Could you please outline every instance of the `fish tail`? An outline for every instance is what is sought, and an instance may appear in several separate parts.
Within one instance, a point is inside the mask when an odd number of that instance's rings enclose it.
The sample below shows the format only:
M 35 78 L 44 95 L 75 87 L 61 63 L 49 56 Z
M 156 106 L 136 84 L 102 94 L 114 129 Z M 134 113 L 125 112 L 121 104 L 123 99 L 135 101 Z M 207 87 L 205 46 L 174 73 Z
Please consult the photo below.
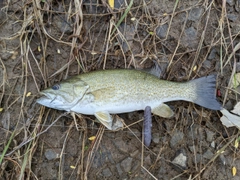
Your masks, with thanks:
M 193 102 L 201 106 L 214 110 L 220 110 L 222 109 L 222 105 L 217 101 L 216 96 L 216 75 L 211 75 L 204 77 L 200 78 L 190 81 L 190 83 L 193 83 L 196 89 L 196 94 L 197 94 L 196 98 Z

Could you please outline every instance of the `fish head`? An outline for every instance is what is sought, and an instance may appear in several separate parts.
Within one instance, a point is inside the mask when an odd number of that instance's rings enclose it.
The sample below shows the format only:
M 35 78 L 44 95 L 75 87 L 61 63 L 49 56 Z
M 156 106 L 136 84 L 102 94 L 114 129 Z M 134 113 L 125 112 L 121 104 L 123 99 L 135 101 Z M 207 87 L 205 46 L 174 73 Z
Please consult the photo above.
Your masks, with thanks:
M 73 79 L 70 79 L 54 85 L 51 87 L 44 90 L 40 92 L 41 98 L 37 99 L 37 103 L 41 104 L 41 105 L 60 110 L 70 111 L 72 107 L 76 105 L 82 98 L 87 91 L 89 87 L 85 82 L 77 78 Z

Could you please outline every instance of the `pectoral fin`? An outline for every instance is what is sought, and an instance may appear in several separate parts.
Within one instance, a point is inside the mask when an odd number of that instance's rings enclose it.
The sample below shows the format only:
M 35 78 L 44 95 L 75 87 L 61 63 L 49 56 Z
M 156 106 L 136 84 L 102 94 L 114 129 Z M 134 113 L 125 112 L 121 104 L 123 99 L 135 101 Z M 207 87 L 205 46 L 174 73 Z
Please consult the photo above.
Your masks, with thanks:
M 112 130 L 112 124 L 113 120 L 111 115 L 106 111 L 100 111 L 98 112 L 97 112 L 94 114 L 97 119 L 106 127 L 110 130 Z
M 174 114 L 174 113 L 171 108 L 167 105 L 166 104 L 162 104 L 156 107 L 152 108 L 152 113 L 161 117 L 168 118 L 172 117 Z

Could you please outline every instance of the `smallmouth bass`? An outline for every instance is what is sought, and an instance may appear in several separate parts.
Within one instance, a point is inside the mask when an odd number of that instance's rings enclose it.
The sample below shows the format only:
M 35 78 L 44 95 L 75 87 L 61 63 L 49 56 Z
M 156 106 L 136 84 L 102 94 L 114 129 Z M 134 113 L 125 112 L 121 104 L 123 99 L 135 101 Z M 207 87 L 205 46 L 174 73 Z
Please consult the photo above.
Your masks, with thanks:
M 59 83 L 50 88 L 44 90 L 39 93 L 43 96 L 36 101 L 40 104 L 51 108 L 79 113 L 89 115 L 95 115 L 96 118 L 109 129 L 112 129 L 112 118 L 110 114 L 115 114 L 131 112 L 145 109 L 145 107 L 150 106 L 153 114 L 167 118 L 173 116 L 173 111 L 163 102 L 182 100 L 192 102 L 209 109 L 216 110 L 222 109 L 221 104 L 217 101 L 215 96 L 216 76 L 212 75 L 193 80 L 186 82 L 176 82 L 161 80 L 157 77 L 149 73 L 138 70 L 120 69 L 116 70 L 103 70 L 95 71 L 83 74 L 70 78 Z

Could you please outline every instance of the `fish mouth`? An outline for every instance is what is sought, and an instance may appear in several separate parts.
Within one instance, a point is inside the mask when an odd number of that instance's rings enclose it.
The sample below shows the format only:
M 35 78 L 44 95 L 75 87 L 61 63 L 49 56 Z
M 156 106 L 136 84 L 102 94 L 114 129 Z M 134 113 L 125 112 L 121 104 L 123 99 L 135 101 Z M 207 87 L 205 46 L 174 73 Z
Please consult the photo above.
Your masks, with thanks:
M 40 96 L 37 100 L 36 102 L 40 104 L 45 104 L 47 102 L 51 103 L 55 98 L 54 98 L 50 95 L 46 93 L 40 92 L 39 94 Z
M 42 92 L 40 92 L 39 95 L 40 95 L 40 99 L 43 98 L 50 99 L 51 100 L 52 99 L 50 95 L 46 93 Z

